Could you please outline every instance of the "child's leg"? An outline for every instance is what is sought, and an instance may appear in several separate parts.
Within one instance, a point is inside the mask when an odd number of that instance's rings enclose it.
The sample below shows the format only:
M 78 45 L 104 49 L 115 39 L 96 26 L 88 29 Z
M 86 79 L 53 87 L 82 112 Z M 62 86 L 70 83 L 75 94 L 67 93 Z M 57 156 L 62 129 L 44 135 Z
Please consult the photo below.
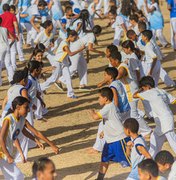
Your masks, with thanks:
M 157 88 L 158 84 L 158 83 L 160 76 L 161 63 L 160 60 L 157 60 L 157 61 L 153 70 L 152 75 L 153 78 L 155 82 L 155 85 Z
M 15 163 L 10 164 L 6 161 L 3 159 L 1 159 L 0 162 L 0 169 L 1 169 L 5 179 L 8 180 L 13 180 L 11 179 L 16 180 L 22 180 L 24 179 L 24 175 L 22 173 L 16 165 Z
M 42 111 L 42 107 L 41 103 L 39 99 L 37 99 L 37 108 L 34 113 L 36 119 L 42 119 L 43 118 Z
M 19 41 L 17 41 L 16 45 L 17 43 L 17 49 L 19 60 L 20 61 L 24 61 L 25 59 L 24 58 L 23 49 L 22 44 L 23 46 L 23 41 L 22 36 L 23 36 L 20 32 L 20 37 Z
M 151 133 L 151 129 L 147 124 L 142 116 L 139 115 L 137 107 L 138 107 L 138 100 L 134 100 L 136 101 L 133 101 L 129 103 L 131 108 L 131 117 L 136 119 L 138 121 L 139 125 L 139 130 L 143 136 L 145 136 Z
M 171 43 L 173 47 L 174 51 L 176 48 L 176 18 L 171 18 Z
M 165 134 L 165 135 L 173 151 L 176 153 L 176 135 L 174 131 L 172 131 Z
M 10 54 L 11 58 L 10 56 L 11 60 L 11 63 L 14 71 L 15 71 L 17 67 L 16 64 L 16 40 L 11 47 L 10 50 Z M 11 41 L 11 39 L 9 42 L 10 45 Z
M 103 150 L 103 146 L 104 148 L 105 141 L 104 137 L 102 138 L 100 138 L 100 134 L 103 130 L 103 124 L 102 120 L 99 124 L 98 129 L 98 131 L 95 144 L 93 145 L 93 149 L 98 150 L 96 151 L 102 152 Z
M 84 57 L 82 58 L 81 58 L 78 64 L 78 73 L 80 80 L 80 86 L 85 85 L 87 85 L 87 63 Z
M 117 46 L 119 46 L 121 37 L 123 30 L 119 28 L 115 28 L 115 31 L 113 44 Z
M 98 180 L 103 180 L 107 171 L 109 166 L 109 162 L 101 162 L 99 172 L 97 179 Z
M 72 97 L 74 94 L 72 86 L 71 76 L 70 75 L 69 68 L 65 66 L 64 68 L 63 66 L 62 73 L 63 75 L 59 80 L 64 83 L 64 81 L 61 81 L 64 79 L 66 81 L 67 91 L 67 97 Z
M 167 73 L 162 67 L 161 65 L 160 72 L 160 77 L 161 79 L 168 87 L 175 86 L 175 82 L 171 79 Z
M 153 132 L 150 137 L 150 147 L 149 152 L 152 157 L 155 158 L 156 154 L 160 151 L 161 151 L 164 141 L 166 140 L 166 136 L 165 135 L 159 136 L 154 132 Z
M 2 84 L 2 68 L 4 60 L 4 59 L 7 51 L 5 46 L 4 49 L 2 46 L 0 49 L 0 87 Z
M 165 47 L 168 43 L 165 38 L 163 34 L 163 30 L 161 29 L 157 29 L 156 32 L 156 38 L 157 36 L 159 40 L 163 47 Z

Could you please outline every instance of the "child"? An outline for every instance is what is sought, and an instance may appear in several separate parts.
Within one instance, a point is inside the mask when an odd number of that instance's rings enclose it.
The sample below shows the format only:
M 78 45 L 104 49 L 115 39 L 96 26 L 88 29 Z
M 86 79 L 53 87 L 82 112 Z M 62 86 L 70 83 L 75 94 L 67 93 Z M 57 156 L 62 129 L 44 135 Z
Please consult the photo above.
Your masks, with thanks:
M 161 66 L 160 59 L 158 59 L 157 53 L 155 47 L 151 42 L 152 36 L 153 36 L 151 31 L 150 30 L 146 30 L 142 32 L 142 41 L 146 44 L 144 49 L 145 55 L 146 61 L 145 59 L 145 64 L 146 64 L 144 69 L 144 73 L 145 75 L 149 75 L 152 76 L 155 82 L 156 87 L 158 84 L 159 79 L 160 75 L 160 68 Z
M 34 141 L 41 147 L 43 147 L 43 145 L 36 139 L 38 138 L 41 139 L 51 146 L 53 150 L 56 154 L 60 151 L 59 150 L 55 145 L 39 132 L 28 123 L 25 119 L 29 109 L 29 103 L 28 99 L 25 98 L 20 96 L 15 98 L 12 103 L 12 109 L 9 109 L 9 110 L 6 116 L 3 120 L 1 124 L 0 139 L 0 147 L 1 145 L 0 152 L 1 156 L 0 157 L 0 162 L 1 160 L 0 167 L 1 169 L 6 180 L 7 179 L 22 180 L 24 179 L 23 175 L 14 162 L 15 158 L 15 153 L 13 145 L 13 142 L 19 138 L 20 138 L 19 141 L 22 145 L 23 142 L 22 137 L 26 136 Z M 26 145 L 27 147 L 27 142 L 24 147 L 20 146 L 23 151 Z M 37 138 L 36 138 L 33 135 L 29 133 L 29 131 L 33 133 Z M 28 140 L 27 137 L 26 140 Z M 21 134 L 23 133 L 24 135 Z
M 138 180 L 138 165 L 143 159 L 148 158 L 152 158 L 147 150 L 148 149 L 146 143 L 144 139 L 141 135 L 138 134 L 139 128 L 139 124 L 136 119 L 130 118 L 125 121 L 123 125 L 124 127 L 124 131 L 127 136 L 131 138 L 131 142 L 130 140 L 127 144 L 127 150 L 128 156 L 130 156 L 132 167 L 132 169 L 127 179 L 128 180 Z
M 165 140 L 167 139 L 173 151 L 176 153 L 176 135 L 174 131 L 174 117 L 168 105 L 169 104 L 175 104 L 176 102 L 176 98 L 169 94 L 165 91 L 157 88 L 155 88 L 155 83 L 152 77 L 148 76 L 146 76 L 141 79 L 139 83 L 140 85 L 140 89 L 136 92 L 134 93 L 133 97 L 148 101 L 151 107 L 152 112 L 156 126 L 150 137 L 150 149 L 149 151 L 152 157 L 155 157 L 156 155 L 161 149 Z
M 175 180 L 176 178 L 176 160 L 174 163 L 174 158 L 172 154 L 168 151 L 165 150 L 161 151 L 156 155 L 155 160 L 158 166 L 160 172 L 164 173 L 168 171 L 170 171 L 168 176 L 168 180 Z
M 55 166 L 52 160 L 51 160 L 46 157 L 43 157 L 34 162 L 32 168 L 33 176 L 33 180 L 54 180 L 56 177 L 56 171 Z
M 147 160 L 143 160 L 138 166 L 139 180 L 167 180 L 163 177 L 159 176 L 159 172 L 157 164 L 154 160 L 150 159 L 145 159 Z
M 131 15 L 129 18 L 130 23 L 131 25 L 131 29 L 133 29 L 138 36 L 140 33 L 138 29 L 138 16 L 136 15 Z
M 96 120 L 103 119 L 104 137 L 106 142 L 104 147 L 103 149 L 100 167 L 99 173 L 97 179 L 98 180 L 103 180 L 108 168 L 109 164 L 110 161 L 119 162 L 124 167 L 129 166 L 130 162 L 126 154 L 125 149 L 126 151 L 125 145 L 129 140 L 130 139 L 126 137 L 123 131 L 123 126 L 122 126 L 120 114 L 118 112 L 117 108 L 112 101 L 113 99 L 113 93 L 111 89 L 107 87 L 100 89 L 99 100 L 99 105 L 104 106 L 103 109 L 98 112 L 95 112 L 95 110 L 91 110 L 90 113 L 93 119 Z

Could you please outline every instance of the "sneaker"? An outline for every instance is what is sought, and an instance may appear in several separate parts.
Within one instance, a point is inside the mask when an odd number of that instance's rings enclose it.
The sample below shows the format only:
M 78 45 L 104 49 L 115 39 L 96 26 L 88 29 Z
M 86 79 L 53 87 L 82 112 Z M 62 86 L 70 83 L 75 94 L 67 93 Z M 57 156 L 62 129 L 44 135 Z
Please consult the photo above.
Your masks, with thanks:
M 73 95 L 70 97 L 69 98 L 73 99 L 77 99 L 78 97 L 74 95 Z
M 58 83 L 56 82 L 54 83 L 57 88 L 62 91 L 64 91 L 64 89 L 62 85 L 62 83 Z

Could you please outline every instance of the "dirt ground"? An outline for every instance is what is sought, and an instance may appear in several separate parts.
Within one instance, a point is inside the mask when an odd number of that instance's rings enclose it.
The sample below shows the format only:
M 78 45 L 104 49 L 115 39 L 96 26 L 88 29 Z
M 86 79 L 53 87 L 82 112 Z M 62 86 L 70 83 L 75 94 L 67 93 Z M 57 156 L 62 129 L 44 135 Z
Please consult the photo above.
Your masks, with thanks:
M 19 164 L 20 168 L 25 175 L 27 179 L 31 179 L 32 174 L 31 169 L 33 161 L 43 156 L 51 158 L 55 163 L 58 176 L 57 179 L 72 180 L 95 179 L 98 171 L 101 154 L 93 155 L 87 153 L 86 149 L 92 146 L 95 140 L 99 121 L 95 121 L 89 116 L 88 110 L 93 109 L 99 110 L 101 108 L 98 104 L 97 90 L 95 85 L 103 79 L 103 70 L 107 67 L 108 63 L 105 57 L 101 57 L 96 54 L 91 54 L 91 59 L 88 65 L 88 85 L 94 89 L 90 92 L 85 92 L 83 93 L 78 90 L 79 84 L 79 78 L 73 79 L 73 86 L 75 90 L 75 93 L 79 98 L 75 100 L 71 100 L 66 97 L 66 92 L 61 92 L 53 85 L 47 90 L 47 94 L 44 98 L 48 108 L 49 112 L 46 117 L 48 122 L 35 121 L 35 127 L 39 130 L 57 145 L 62 148 L 62 149 L 59 155 L 55 155 L 52 151 L 50 147 L 46 145 L 46 150 L 36 149 L 29 150 L 29 162 L 23 164 Z M 162 65 L 172 78 L 176 81 L 176 53 L 171 48 L 163 49 L 162 50 L 166 58 L 162 61 Z M 130 171 L 130 168 L 123 168 L 118 164 L 111 164 L 107 173 L 106 179 L 123 180 L 125 179 Z M 113 31 L 109 28 L 107 29 L 103 29 L 102 35 L 98 39 L 99 46 L 96 48 L 104 51 L 106 46 L 112 43 Z M 161 7 L 165 21 L 164 33 L 167 39 L 170 43 L 170 28 L 169 13 L 166 8 L 166 4 L 164 0 Z M 6 77 L 6 73 L 4 70 L 3 74 L 5 82 L 3 86 L 0 89 L 0 101 L 2 101 L 9 87 Z M 166 89 L 172 94 L 176 96 L 176 89 L 169 89 L 160 81 L 159 87 Z M 99 20 L 94 24 L 106 25 L 105 20 Z M 28 58 L 30 51 L 25 49 L 25 57 Z M 163 149 L 167 149 L 170 150 L 168 143 L 165 143 Z M 172 107 L 172 109 L 176 112 L 176 108 Z M 1 175 L 0 179 L 4 179 Z M 18 67 L 21 67 L 20 63 Z

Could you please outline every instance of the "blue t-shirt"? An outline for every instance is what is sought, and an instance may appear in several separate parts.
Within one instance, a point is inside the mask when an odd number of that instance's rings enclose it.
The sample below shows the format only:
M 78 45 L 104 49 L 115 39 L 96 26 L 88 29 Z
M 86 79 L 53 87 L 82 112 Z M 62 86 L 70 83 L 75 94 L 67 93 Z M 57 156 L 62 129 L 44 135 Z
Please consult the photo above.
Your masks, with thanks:
M 172 6 L 171 7 L 170 14 L 170 18 L 175 18 L 176 16 L 176 2 L 173 0 L 168 0 L 168 5 Z
M 31 1 L 27 0 L 19 0 L 18 3 L 18 7 L 29 7 L 31 5 Z

